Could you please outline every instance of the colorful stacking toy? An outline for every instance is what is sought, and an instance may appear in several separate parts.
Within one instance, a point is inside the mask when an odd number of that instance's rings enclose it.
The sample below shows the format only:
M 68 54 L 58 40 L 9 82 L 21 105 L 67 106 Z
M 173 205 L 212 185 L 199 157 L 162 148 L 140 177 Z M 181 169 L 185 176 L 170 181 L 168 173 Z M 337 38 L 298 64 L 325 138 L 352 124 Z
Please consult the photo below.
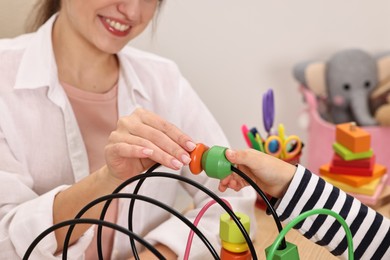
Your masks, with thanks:
M 325 180 L 337 187 L 357 197 L 367 204 L 374 204 L 372 198 L 377 198 L 383 189 L 383 185 L 387 177 L 387 171 L 386 167 L 380 164 L 376 163 L 376 158 L 373 150 L 371 147 L 371 135 L 362 128 L 359 127 L 353 122 L 336 125 L 336 130 L 335 137 L 336 141 L 333 145 L 334 154 L 331 162 L 320 167 L 320 174 Z M 366 199 L 371 196 L 371 200 Z
M 225 213 L 220 216 L 220 231 L 221 247 L 220 260 L 252 260 L 248 245 L 242 233 L 235 222 L 233 221 L 228 213 Z M 250 221 L 249 217 L 245 214 L 241 213 L 236 213 L 237 216 L 247 232 L 248 234 L 250 230 Z

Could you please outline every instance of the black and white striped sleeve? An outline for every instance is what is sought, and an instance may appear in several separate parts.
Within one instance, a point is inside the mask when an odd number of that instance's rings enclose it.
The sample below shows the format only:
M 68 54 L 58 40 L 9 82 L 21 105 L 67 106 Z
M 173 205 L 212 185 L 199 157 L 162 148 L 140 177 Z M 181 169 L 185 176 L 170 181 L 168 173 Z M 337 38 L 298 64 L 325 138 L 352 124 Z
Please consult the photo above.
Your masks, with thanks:
M 353 237 L 355 259 L 390 259 L 390 220 L 372 209 L 362 204 L 361 202 L 325 181 L 298 164 L 296 173 L 284 197 L 278 201 L 276 210 L 281 220 L 289 222 L 302 213 L 308 210 L 319 208 L 324 208 L 329 209 L 337 213 L 345 219 L 351 230 Z M 324 246 L 334 255 L 346 259 L 348 258 L 347 241 L 344 230 L 341 225 L 335 218 L 325 215 L 313 215 L 295 226 L 304 236 L 319 245 Z

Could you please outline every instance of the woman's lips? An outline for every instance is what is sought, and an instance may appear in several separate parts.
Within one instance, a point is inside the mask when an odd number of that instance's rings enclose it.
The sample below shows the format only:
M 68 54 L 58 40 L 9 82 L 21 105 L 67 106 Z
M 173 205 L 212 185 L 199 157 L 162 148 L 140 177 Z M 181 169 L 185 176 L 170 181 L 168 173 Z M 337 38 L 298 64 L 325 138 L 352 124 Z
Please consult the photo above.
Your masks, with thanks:
M 100 20 L 101 20 L 104 27 L 111 33 L 116 36 L 123 37 L 127 35 L 130 31 L 132 27 L 128 24 L 125 24 L 119 21 L 112 18 L 102 17 L 104 16 L 99 16 Z

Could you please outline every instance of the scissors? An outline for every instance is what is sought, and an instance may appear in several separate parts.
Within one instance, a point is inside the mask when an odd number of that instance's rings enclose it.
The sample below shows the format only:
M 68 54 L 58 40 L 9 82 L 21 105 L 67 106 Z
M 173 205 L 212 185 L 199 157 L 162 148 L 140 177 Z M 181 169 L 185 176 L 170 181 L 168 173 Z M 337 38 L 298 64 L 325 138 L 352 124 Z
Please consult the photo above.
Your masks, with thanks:
M 265 129 L 267 133 L 267 138 L 264 140 L 260 135 L 256 128 L 254 127 L 249 130 L 246 125 L 242 125 L 241 129 L 248 146 L 255 149 L 285 160 L 291 159 L 300 154 L 303 145 L 299 137 L 295 135 L 288 136 L 286 137 L 284 128 L 283 124 L 279 124 L 278 129 L 278 135 L 272 134 L 272 129 L 274 122 L 275 113 L 274 96 L 273 90 L 269 89 L 263 95 L 262 100 L 263 124 Z
M 263 122 L 265 129 L 269 136 L 273 125 L 274 117 L 274 97 L 272 89 L 269 89 L 263 96 Z M 241 129 L 245 140 L 248 146 L 255 149 L 260 151 L 265 152 L 264 145 L 264 141 L 257 129 L 253 127 L 250 131 L 246 125 L 242 125 Z
M 274 95 L 274 94 L 272 89 L 268 89 L 263 95 L 262 103 L 263 121 L 263 125 L 269 137 L 274 121 L 275 114 Z
M 281 159 L 288 160 L 293 158 L 300 154 L 302 147 L 302 143 L 299 137 L 295 135 L 285 136 L 285 133 L 283 124 L 279 124 L 278 131 L 278 135 L 272 135 L 268 136 L 265 142 L 264 146 L 265 152 Z

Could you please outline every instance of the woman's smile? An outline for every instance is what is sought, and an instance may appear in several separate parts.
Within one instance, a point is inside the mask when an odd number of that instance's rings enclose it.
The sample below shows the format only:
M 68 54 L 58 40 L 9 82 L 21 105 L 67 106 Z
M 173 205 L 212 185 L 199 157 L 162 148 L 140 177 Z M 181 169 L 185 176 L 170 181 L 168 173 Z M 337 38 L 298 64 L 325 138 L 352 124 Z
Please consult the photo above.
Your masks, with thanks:
M 132 26 L 116 19 L 100 16 L 99 17 L 104 27 L 111 33 L 116 36 L 123 37 L 128 35 L 131 30 Z

